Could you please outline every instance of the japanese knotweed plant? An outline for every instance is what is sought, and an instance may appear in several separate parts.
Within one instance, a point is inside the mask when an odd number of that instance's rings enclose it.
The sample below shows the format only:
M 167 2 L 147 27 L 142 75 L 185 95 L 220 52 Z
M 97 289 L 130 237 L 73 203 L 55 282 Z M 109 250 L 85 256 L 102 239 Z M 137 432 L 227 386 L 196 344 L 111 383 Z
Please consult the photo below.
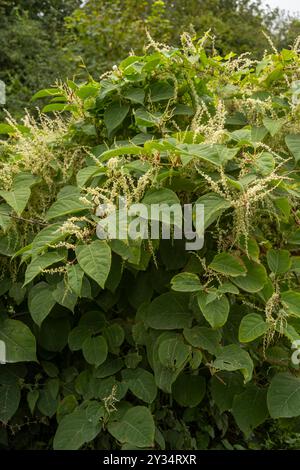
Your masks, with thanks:
M 133 448 L 180 449 L 288 447 L 288 442 L 296 442 L 300 413 L 300 380 L 297 351 L 291 350 L 300 339 L 300 238 L 299 183 L 300 139 L 298 88 L 300 58 L 298 47 L 266 54 L 259 63 L 246 56 L 206 54 L 209 35 L 197 43 L 184 34 L 182 50 L 150 42 L 144 56 L 131 55 L 98 80 L 80 84 L 72 82 L 37 92 L 33 99 L 50 99 L 35 122 L 29 115 L 20 125 L 10 117 L 0 127 L 2 134 L 0 168 L 1 285 L 0 341 L 5 353 L 0 368 L 0 443 L 7 447 L 73 449 L 89 446 L 96 449 Z M 97 223 L 108 215 L 121 195 L 127 203 L 203 204 L 205 233 L 202 249 L 186 251 L 184 240 L 98 239 Z M 287 429 L 292 433 L 292 440 L 286 436 Z

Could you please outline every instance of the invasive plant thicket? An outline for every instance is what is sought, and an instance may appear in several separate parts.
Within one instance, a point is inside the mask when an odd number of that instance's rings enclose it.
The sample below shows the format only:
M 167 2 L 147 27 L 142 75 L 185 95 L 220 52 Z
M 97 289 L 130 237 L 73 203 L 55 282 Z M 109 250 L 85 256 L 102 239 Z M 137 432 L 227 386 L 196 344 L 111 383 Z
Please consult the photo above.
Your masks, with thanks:
M 60 87 L 39 91 L 34 98 L 50 97 L 37 123 L 28 115 L 20 125 L 10 118 L 0 126 L 2 134 L 0 167 L 1 285 L 0 339 L 6 347 L 6 364 L 0 366 L 0 442 L 2 446 L 34 448 L 75 449 L 88 446 L 95 449 L 134 448 L 180 449 L 285 447 L 299 441 L 300 378 L 297 360 L 291 361 L 293 341 L 300 339 L 300 214 L 299 210 L 300 110 L 297 93 L 300 59 L 297 43 L 293 49 L 270 53 L 257 63 L 247 55 L 208 56 L 204 49 L 206 37 L 195 44 L 184 34 L 180 50 L 150 42 L 145 56 L 129 56 L 99 81 L 78 85 L 71 81 Z M 182 240 L 99 240 L 96 235 L 98 204 L 114 204 L 120 194 L 130 203 L 202 203 L 205 208 L 205 238 L 202 250 L 188 252 Z

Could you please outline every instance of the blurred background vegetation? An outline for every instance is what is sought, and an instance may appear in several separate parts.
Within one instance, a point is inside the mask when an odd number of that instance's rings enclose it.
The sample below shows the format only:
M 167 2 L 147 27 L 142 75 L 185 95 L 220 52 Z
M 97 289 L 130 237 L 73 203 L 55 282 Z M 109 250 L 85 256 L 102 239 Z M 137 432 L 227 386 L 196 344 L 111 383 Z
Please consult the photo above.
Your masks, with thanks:
M 215 48 L 221 55 L 232 51 L 239 53 L 250 51 L 257 57 L 262 57 L 269 45 L 263 31 L 271 38 L 277 48 L 287 47 L 292 44 L 300 33 L 300 20 L 277 9 L 266 8 L 260 0 L 89 0 L 0 0 L 0 79 L 6 83 L 7 95 L 6 109 L 15 116 L 22 115 L 24 108 L 31 108 L 35 105 L 29 101 L 33 93 L 54 83 L 56 79 L 63 80 L 67 79 L 84 80 L 89 74 L 96 79 L 104 72 L 132 51 L 136 54 L 142 53 L 144 45 L 147 41 L 146 34 L 147 29 L 155 40 L 176 45 L 183 31 L 187 31 L 200 38 L 209 28 L 216 37 Z

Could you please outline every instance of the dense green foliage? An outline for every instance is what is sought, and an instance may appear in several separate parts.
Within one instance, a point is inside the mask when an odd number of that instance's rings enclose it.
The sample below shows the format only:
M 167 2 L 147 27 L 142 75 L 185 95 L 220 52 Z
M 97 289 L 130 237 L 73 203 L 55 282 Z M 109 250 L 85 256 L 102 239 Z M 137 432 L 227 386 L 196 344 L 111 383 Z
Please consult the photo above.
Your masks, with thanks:
M 216 37 L 214 46 L 223 56 L 232 50 L 238 53 L 251 51 L 254 56 L 261 58 L 268 43 L 262 32 L 266 31 L 278 47 L 289 47 L 300 33 L 299 20 L 287 17 L 277 10 L 265 10 L 259 0 L 114 0 L 90 0 L 84 3 L 79 0 L 31 0 L 27 1 L 0 0 L 0 27 L 1 31 L 0 44 L 0 79 L 7 84 L 7 109 L 14 115 L 23 115 L 24 107 L 33 109 L 33 104 L 30 100 L 32 93 L 60 79 L 64 80 L 76 77 L 85 80 L 89 74 L 98 80 L 100 75 L 128 54 L 132 50 L 137 54 L 143 54 L 143 46 L 147 42 L 146 28 L 155 40 L 176 45 L 180 44 L 180 36 L 185 30 L 200 37 L 209 29 Z
M 6 108 L 13 114 L 24 114 L 24 107 L 31 107 L 30 99 L 34 91 L 55 82 L 56 79 L 64 78 L 73 73 L 68 53 L 64 46 L 63 37 L 65 16 L 72 13 L 73 9 L 81 3 L 75 0 L 65 1 L 58 0 L 54 1 L 12 1 L 0 0 L 0 27 L 1 31 L 0 44 L 1 53 L 0 58 L 0 79 L 5 82 L 7 89 L 7 101 Z
M 33 448 L 76 449 L 88 446 L 98 449 L 128 448 L 189 449 L 226 448 L 278 448 L 299 446 L 299 367 L 291 362 L 291 342 L 300 339 L 299 243 L 299 171 L 300 149 L 299 105 L 294 82 L 299 79 L 300 54 L 297 49 L 268 54 L 259 63 L 246 56 L 209 54 L 209 36 L 196 43 L 184 34 L 182 49 L 164 47 L 152 42 L 145 56 L 129 56 L 100 80 L 78 85 L 74 82 L 37 93 L 33 99 L 49 99 L 43 113 L 51 112 L 52 119 L 42 114 L 37 122 L 27 115 L 22 125 L 10 120 L 0 126 L 0 132 L 9 137 L 1 143 L 0 194 L 1 311 L 0 316 L 0 339 L 6 343 L 8 364 L 0 366 L 0 443 L 11 448 Z M 188 252 L 181 240 L 98 240 L 96 233 L 98 203 L 115 203 L 118 195 L 126 196 L 128 202 L 203 203 L 205 208 L 205 241 L 202 250 Z

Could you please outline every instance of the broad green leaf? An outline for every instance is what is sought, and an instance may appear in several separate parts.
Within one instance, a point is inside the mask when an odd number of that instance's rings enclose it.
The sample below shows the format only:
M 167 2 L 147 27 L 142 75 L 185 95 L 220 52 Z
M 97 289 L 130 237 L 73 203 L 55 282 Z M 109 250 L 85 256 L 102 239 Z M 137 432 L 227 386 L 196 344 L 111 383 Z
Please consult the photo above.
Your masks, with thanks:
M 290 134 L 285 137 L 285 141 L 288 148 L 294 157 L 297 163 L 300 159 L 300 134 Z
M 30 134 L 30 130 L 28 126 L 17 124 L 11 125 L 4 123 L 0 123 L 0 134 L 4 134 L 13 135 L 17 133 L 18 130 L 21 134 L 26 135 Z
M 251 182 L 256 179 L 255 175 L 253 174 L 248 174 L 250 175 L 246 175 L 238 180 L 232 177 L 226 176 L 226 182 L 229 186 L 230 187 L 241 192 L 245 189 L 243 188 L 248 186 L 247 185 L 249 184 L 249 180 Z
M 291 259 L 291 270 L 295 272 L 300 273 L 300 256 L 292 256 Z
M 11 232 L 10 232 L 3 236 L 0 235 L 0 254 L 5 255 L 3 256 L 13 257 L 17 250 L 18 251 L 20 247 L 20 243 L 18 233 L 15 231 Z
M 191 156 L 202 159 L 212 164 L 217 166 L 221 166 L 225 164 L 230 160 L 231 160 L 235 157 L 239 150 L 238 148 L 229 148 L 224 145 L 220 144 L 210 144 L 202 143 L 200 144 L 184 144 L 181 146 L 183 150 Z
M 81 212 L 85 210 L 90 207 L 80 201 L 81 195 L 79 189 L 73 186 L 65 186 L 58 194 L 57 199 L 52 205 L 48 211 L 46 215 L 46 219 L 49 220 L 60 217 L 70 214 Z
M 41 366 L 42 364 L 43 369 L 49 377 L 53 378 L 57 378 L 59 374 L 59 370 L 56 365 L 52 362 L 48 361 L 41 361 Z
M 103 335 L 105 338 L 108 344 L 109 350 L 113 353 L 118 354 L 119 350 L 118 348 L 121 346 L 124 341 L 125 337 L 125 333 L 123 327 L 117 323 L 113 323 L 105 328 L 103 331 Z
M 253 341 L 267 332 L 268 328 L 267 324 L 259 314 L 254 313 L 248 314 L 242 318 L 239 329 L 239 341 L 245 343 Z
M 151 85 L 150 88 L 150 98 L 151 102 L 156 102 L 164 100 L 169 100 L 173 98 L 174 98 L 175 92 L 174 85 L 169 83 L 165 81 L 158 81 Z
M 81 448 L 84 444 L 93 440 L 101 430 L 102 425 L 100 419 L 103 416 L 104 412 L 103 406 L 95 402 L 90 402 L 87 406 L 78 408 L 73 412 L 63 417 L 58 426 L 54 439 L 53 446 L 54 450 L 76 450 Z
M 125 145 L 127 146 L 123 146 L 110 149 L 105 151 L 101 153 L 101 155 L 99 159 L 101 162 L 104 162 L 110 159 L 110 158 L 122 155 L 140 155 L 145 153 L 144 147 L 140 147 L 136 145 Z
M 21 398 L 21 394 L 20 387 L 17 383 L 12 383 L 8 384 L 0 384 L 0 422 L 5 425 L 11 419 L 18 409 Z
M 281 300 L 285 309 L 286 309 L 289 314 L 294 315 L 298 317 L 300 317 L 300 292 L 297 292 L 289 290 L 281 293 Z
M 40 90 L 33 95 L 31 99 L 33 101 L 39 98 L 50 97 L 58 96 L 62 94 L 62 90 L 59 88 L 51 88 L 47 89 L 44 89 Z
M 196 204 L 204 204 L 204 227 L 205 229 L 211 225 L 223 212 L 231 206 L 231 203 L 219 195 L 215 193 L 209 193 L 197 199 Z
M 243 373 L 245 383 L 249 382 L 252 377 L 253 367 L 253 363 L 251 358 L 247 351 L 246 351 L 239 346 L 234 344 L 232 344 L 223 347 L 218 353 L 214 362 L 214 367 L 221 370 L 230 371 L 241 370 L 242 375 Z
M 27 394 L 27 402 L 31 413 L 33 416 L 37 402 L 39 398 L 39 390 L 30 390 Z
M 142 359 L 142 356 L 137 352 L 130 352 L 126 354 L 124 362 L 125 362 L 125 366 L 130 369 L 135 369 L 140 363 Z
M 179 294 L 169 292 L 164 294 L 163 294 L 152 301 L 147 311 L 146 320 L 147 324 L 152 328 L 157 329 L 164 329 L 168 330 L 186 328 L 190 327 L 193 319 L 191 312 L 189 311 L 185 295 L 184 297 Z
M 211 382 L 211 387 L 212 397 L 214 401 L 218 407 L 221 413 L 228 411 L 232 409 L 233 402 L 235 395 L 242 393 L 244 389 L 242 376 L 239 373 L 222 371 L 217 373 L 212 377 Z
M 22 286 L 22 283 L 18 282 L 14 282 L 10 288 L 9 291 L 9 296 L 15 301 L 17 305 L 20 305 L 23 301 L 27 291 L 25 287 L 24 289 Z
M 226 281 L 218 287 L 218 292 L 221 293 L 225 293 L 223 294 L 229 293 L 237 295 L 239 294 L 239 289 L 235 286 L 229 281 Z
M 0 322 L 0 340 L 4 342 L 5 346 L 5 359 L 7 363 L 11 363 L 31 361 L 36 361 L 36 341 L 28 326 L 18 320 L 6 319 Z
M 274 287 L 272 282 L 270 278 L 268 278 L 266 283 L 264 285 L 263 289 L 258 292 L 258 297 L 262 299 L 265 303 L 266 302 L 270 299 L 274 292 Z
M 180 406 L 189 407 L 194 407 L 198 405 L 203 399 L 205 395 L 206 387 L 206 382 L 204 377 L 196 375 L 181 374 L 175 382 L 172 387 L 172 393 L 176 401 Z
M 172 385 L 181 371 L 180 369 L 171 369 L 166 367 L 161 364 L 158 365 L 160 366 L 156 365 L 154 372 L 155 372 L 155 380 L 157 387 L 166 393 L 171 393 L 171 389 Z
M 7 204 L 4 203 L 0 204 L 0 227 L 3 231 L 5 233 L 11 224 L 12 222 L 12 218 L 10 217 L 11 211 L 11 207 Z
M 242 258 L 243 262 L 247 269 L 247 273 L 243 276 L 239 276 L 232 278 L 232 282 L 233 282 L 240 288 L 247 292 L 254 293 L 258 292 L 263 289 L 264 286 L 268 279 L 266 271 L 264 266 L 249 259 L 246 256 Z
M 216 255 L 211 263 L 210 262 L 209 268 L 222 274 L 234 277 L 246 274 L 246 269 L 244 264 L 242 260 L 236 256 L 232 255 L 229 253 L 224 252 Z
M 282 418 L 288 418 L 300 416 L 300 378 L 286 372 L 276 374 L 272 380 L 268 390 L 267 399 L 268 408 L 271 416 L 273 419 Z
M 92 288 L 91 283 L 86 275 L 85 277 L 84 275 L 83 279 L 81 293 L 81 297 L 83 298 L 92 299 Z
M 134 116 L 135 114 L 135 120 L 137 125 L 143 127 L 153 127 L 158 126 L 162 117 L 162 113 L 151 113 L 145 109 L 143 108 L 139 108 L 135 111 Z
M 62 281 L 57 284 L 55 289 L 53 289 L 52 294 L 53 299 L 59 304 L 68 309 L 74 312 L 75 304 L 76 306 L 78 296 L 74 293 L 73 292 L 65 282 L 63 279 Z
M 123 271 L 123 267 L 124 268 L 122 259 L 118 256 L 112 256 L 112 260 L 110 272 L 106 282 L 106 289 L 107 289 L 112 292 L 115 292 L 122 278 Z M 137 292 L 138 297 L 139 296 L 139 292 Z
M 290 255 L 288 250 L 270 249 L 267 253 L 267 259 L 268 265 L 271 271 L 276 274 L 284 274 L 290 269 L 291 265 Z
M 194 113 L 193 109 L 189 106 L 180 103 L 176 105 L 173 112 L 173 114 L 174 116 L 179 115 L 192 116 Z
M 74 111 L 78 110 L 77 109 L 77 106 L 72 104 L 58 102 L 56 103 L 51 103 L 43 107 L 42 110 L 43 113 L 52 112 Z
M 179 204 L 180 202 L 179 198 L 178 197 L 175 192 L 167 188 L 155 189 L 154 188 L 148 190 L 142 200 L 142 203 L 147 204 L 168 204 L 170 205 L 175 204 Z
M 47 249 L 52 245 L 54 245 L 66 238 L 67 234 L 61 231 L 62 223 L 56 223 L 48 226 L 41 230 L 35 237 L 32 242 L 31 253 L 33 256 L 38 254 Z
M 285 221 L 288 221 L 288 219 L 291 213 L 291 205 L 288 197 L 276 197 L 276 199 L 274 199 L 274 203 L 278 211 L 281 218 L 284 218 Z
M 196 292 L 202 290 L 202 286 L 201 286 L 199 278 L 196 274 L 185 272 L 175 275 L 171 280 L 171 284 L 172 290 L 180 292 Z
M 160 361 L 165 367 L 173 369 L 181 369 L 185 364 L 189 357 L 191 353 L 191 347 L 184 343 L 182 336 L 178 335 L 175 337 L 166 339 L 160 343 L 158 351 L 158 356 Z
M 122 359 L 120 358 L 115 359 L 111 359 L 109 356 L 107 359 L 102 365 L 95 369 L 94 374 L 95 378 L 105 378 L 115 374 L 124 368 L 124 363 Z
M 211 354 L 216 355 L 220 348 L 221 335 L 219 330 L 213 330 L 207 327 L 194 326 L 194 327 L 189 329 L 187 328 L 183 330 L 183 334 L 187 342 L 191 344 L 194 348 L 200 348 L 206 350 Z
M 82 287 L 84 272 L 80 266 L 79 264 L 72 264 L 67 266 L 68 285 L 74 293 L 75 294 L 79 297 L 81 297 Z
M 52 289 L 50 285 L 45 282 L 40 282 L 32 287 L 29 292 L 28 299 L 28 307 L 32 318 L 37 325 L 40 326 L 45 318 L 47 317 L 54 306 L 56 302 L 52 295 Z
M 247 145 L 255 145 L 255 143 L 261 141 L 267 133 L 266 129 L 262 127 L 258 128 L 254 128 L 242 128 L 231 132 L 230 137 L 237 142 L 240 146 Z
M 111 264 L 111 251 L 109 247 L 105 241 L 97 240 L 87 245 L 78 245 L 75 251 L 78 262 L 80 266 L 86 274 L 98 283 L 102 289 L 103 289 L 110 270 Z
M 132 369 L 126 369 L 122 371 L 122 375 L 123 379 L 131 392 L 138 398 L 143 401 L 150 404 L 155 400 L 157 393 L 157 388 L 154 379 L 153 375 L 148 371 L 142 368 Z
M 31 257 L 31 252 L 32 244 L 30 244 L 18 249 L 17 251 L 14 251 L 12 258 L 13 259 L 18 257 L 21 256 L 21 264 L 24 262 L 29 261 L 32 256 Z
M 3 134 L 7 134 L 7 135 L 16 133 L 17 130 L 11 125 L 4 123 L 0 123 L 0 135 Z
M 13 190 L 24 187 L 24 186 L 30 188 L 41 181 L 40 177 L 35 176 L 30 173 L 25 172 L 21 172 L 14 176 L 13 181 L 12 188 Z
M 7 278 L 3 278 L 0 284 L 0 296 L 3 296 L 13 285 L 13 283 L 11 279 Z
M 276 325 L 276 330 L 280 335 L 284 335 L 287 339 L 289 339 L 291 343 L 295 341 L 296 341 L 300 340 L 300 336 L 296 329 L 290 324 L 286 322 L 285 322 L 282 324 L 281 325 L 278 321 Z M 292 321 L 292 319 L 289 320 Z
M 119 421 L 115 422 L 109 422 L 108 426 L 108 430 L 115 439 L 123 444 L 128 443 L 140 448 L 152 447 L 154 444 L 155 426 L 153 418 L 149 409 L 143 406 L 136 406 L 129 409 Z
M 253 238 L 246 237 L 243 235 L 239 238 L 238 242 L 239 248 L 253 260 L 257 262 L 259 261 L 260 250 L 257 241 Z
M 68 415 L 73 412 L 74 412 L 78 404 L 76 397 L 73 395 L 68 395 L 62 399 L 59 403 L 57 409 L 56 416 L 58 424 L 62 419 L 64 416 Z
M 177 338 L 178 333 L 167 331 L 161 334 L 160 334 L 156 341 L 150 341 L 147 345 L 147 352 L 150 364 L 154 372 L 155 380 L 157 387 L 164 391 L 166 393 L 171 393 L 171 389 L 172 385 L 178 376 L 182 369 L 179 368 L 175 369 L 171 369 L 166 367 L 160 362 L 158 352 L 161 343 L 168 339 Z
M 98 92 L 100 87 L 99 84 L 94 82 L 93 84 L 83 85 L 79 87 L 76 91 L 77 96 L 83 100 L 86 100 L 87 98 L 94 97 Z
M 261 175 L 266 176 L 268 175 L 274 170 L 275 166 L 275 160 L 271 153 L 266 152 L 262 152 L 262 153 L 255 161 L 255 167 L 259 172 Z
M 300 245 L 300 228 L 294 230 L 289 237 L 287 241 L 291 244 L 294 245 Z
M 12 207 L 18 216 L 21 216 L 27 204 L 31 194 L 31 189 L 25 186 L 24 186 L 22 187 L 18 187 L 14 190 L 10 191 L 3 191 L 5 190 L 0 191 L 0 195 L 6 202 L 10 207 Z
M 126 117 L 129 111 L 130 107 L 129 105 L 122 105 L 119 103 L 113 103 L 105 110 L 104 115 L 104 123 L 107 129 L 109 137 L 119 126 L 120 126 Z
M 108 348 L 106 340 L 103 336 L 98 336 L 94 337 L 88 337 L 83 343 L 82 347 L 83 355 L 85 359 L 88 363 L 93 365 L 98 366 L 105 362 L 108 352 Z
M 25 281 L 23 286 L 27 285 L 30 282 L 38 275 L 42 273 L 44 269 L 49 267 L 64 260 L 65 256 L 64 257 L 64 252 L 49 252 L 42 255 L 38 256 L 34 258 L 28 266 L 25 273 Z
M 238 426 L 246 436 L 249 436 L 252 430 L 263 423 L 269 416 L 266 399 L 267 393 L 265 389 L 262 389 L 254 385 L 250 385 L 243 393 L 235 396 L 233 402 L 232 413 Z
M 109 94 L 113 91 L 117 90 L 119 89 L 119 85 L 118 83 L 114 83 L 110 80 L 109 79 L 105 79 L 101 81 L 99 95 L 99 99 L 102 100 Z
M 285 118 L 281 118 L 274 119 L 267 117 L 266 116 L 263 120 L 263 123 L 267 130 L 268 130 L 272 137 L 277 133 L 278 133 L 284 124 L 286 120 Z
M 191 354 L 189 360 L 189 366 L 191 369 L 192 370 L 199 370 L 199 368 L 203 360 L 203 353 L 198 349 L 192 349 Z
M 243 144 L 251 144 L 251 134 L 253 130 L 255 134 L 257 133 L 255 128 L 249 128 L 249 126 L 247 127 L 243 127 L 230 133 L 231 140 L 232 139 Z M 263 129 L 266 135 L 267 133 L 266 129 L 261 128 L 259 129 Z
M 145 92 L 143 88 L 134 87 L 130 87 L 124 92 L 123 96 L 128 99 L 134 103 L 137 103 L 143 105 L 144 103 L 145 96 Z
M 82 349 L 85 340 L 91 337 L 91 332 L 87 326 L 86 325 L 82 325 L 82 326 L 78 325 L 71 331 L 68 337 L 68 341 L 69 347 L 71 351 L 76 351 Z
M 42 414 L 51 418 L 56 413 L 59 401 L 58 397 L 59 385 L 59 379 L 55 378 L 56 379 L 48 379 L 45 384 L 43 388 L 39 391 L 39 397 L 37 403 L 37 407 Z
M 163 139 L 155 140 L 152 137 L 151 139 L 144 142 L 144 148 L 146 153 L 151 153 L 151 154 L 156 151 L 161 152 L 176 152 L 177 154 L 178 148 L 170 139 L 161 140 Z M 162 117 L 164 116 L 160 113 L 154 113 L 158 115 Z M 159 177 L 156 181 L 160 181 Z
M 210 301 L 212 302 L 207 303 L 208 298 L 208 294 L 200 291 L 197 295 L 197 299 L 199 307 L 205 318 L 212 328 L 219 328 L 223 326 L 226 322 L 229 314 L 230 306 L 228 299 L 225 295 L 218 295 L 217 299 Z
M 81 187 L 86 186 L 90 179 L 94 176 L 100 175 L 104 175 L 104 168 L 102 168 L 96 165 L 92 165 L 87 167 L 86 167 L 79 170 L 76 176 L 76 181 L 78 186 Z

